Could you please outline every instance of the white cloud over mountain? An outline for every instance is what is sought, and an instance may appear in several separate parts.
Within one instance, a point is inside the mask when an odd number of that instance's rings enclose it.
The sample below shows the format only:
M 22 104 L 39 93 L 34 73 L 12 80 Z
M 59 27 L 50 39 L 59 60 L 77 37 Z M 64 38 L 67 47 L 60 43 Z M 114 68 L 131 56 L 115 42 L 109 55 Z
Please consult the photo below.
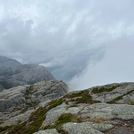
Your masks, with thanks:
M 0 54 L 9 57 L 13 58 L 18 59 L 23 63 L 37 63 L 42 64 L 52 69 L 52 72 L 56 78 L 61 79 L 68 81 L 84 67 L 83 71 L 86 72 L 79 75 L 81 77 L 74 78 L 73 81 L 85 81 L 85 78 L 89 78 L 90 83 L 87 80 L 87 86 L 94 85 L 89 83 L 102 84 L 108 82 L 112 82 L 111 78 L 106 76 L 116 72 L 117 77 L 112 77 L 116 81 L 129 80 L 133 81 L 133 77 L 126 75 L 126 70 L 132 74 L 133 70 L 129 68 L 134 65 L 130 60 L 126 60 L 129 65 L 123 68 L 124 72 L 117 71 L 121 69 L 120 65 L 124 66 L 124 59 L 132 59 L 133 55 L 132 53 L 130 58 L 130 53 L 133 49 L 134 21 L 133 13 L 134 11 L 133 4 L 134 6 L 134 0 L 111 0 L 113 1 L 103 0 L 100 1 L 96 0 L 67 0 L 69 1 L 61 0 L 43 0 L 45 1 L 39 0 L 15 0 L 9 1 L 11 0 L 3 1 L 5 0 L 0 0 Z M 99 74 L 106 74 L 105 77 L 98 77 L 98 75 L 93 77 L 94 73 Z M 119 67 L 112 68 L 113 64 L 112 65 L 113 60 L 115 64 L 119 62 Z M 125 80 L 120 74 L 120 73 L 124 74 Z

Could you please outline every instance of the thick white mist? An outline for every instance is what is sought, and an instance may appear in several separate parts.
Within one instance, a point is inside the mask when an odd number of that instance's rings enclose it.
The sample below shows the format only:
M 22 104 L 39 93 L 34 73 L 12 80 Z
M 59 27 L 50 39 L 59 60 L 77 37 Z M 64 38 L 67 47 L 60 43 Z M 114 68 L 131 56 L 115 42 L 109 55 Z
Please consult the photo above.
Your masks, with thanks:
M 106 52 L 103 59 L 101 61 L 89 63 L 85 69 L 77 76 L 72 79 L 71 83 L 73 83 L 73 87 L 72 90 L 86 89 L 87 88 L 94 86 L 108 84 L 112 83 L 125 82 L 133 82 L 134 80 L 134 46 L 133 42 L 130 38 L 125 40 L 122 38 L 121 38 L 117 40 L 106 46 Z

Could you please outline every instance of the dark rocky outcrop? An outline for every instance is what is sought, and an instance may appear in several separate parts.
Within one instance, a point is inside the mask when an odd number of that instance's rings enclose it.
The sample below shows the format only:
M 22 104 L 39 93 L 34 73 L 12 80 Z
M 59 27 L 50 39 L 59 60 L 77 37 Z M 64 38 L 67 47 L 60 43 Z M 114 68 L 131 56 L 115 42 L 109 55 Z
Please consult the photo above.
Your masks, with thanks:
M 8 89 L 13 87 L 20 86 L 28 84 L 33 84 L 37 82 L 44 81 L 55 80 L 54 76 L 43 66 L 40 66 L 36 64 L 25 64 L 23 65 L 17 61 L 13 59 L 5 58 L 7 57 L 0 56 L 0 92 L 4 90 L 4 89 Z

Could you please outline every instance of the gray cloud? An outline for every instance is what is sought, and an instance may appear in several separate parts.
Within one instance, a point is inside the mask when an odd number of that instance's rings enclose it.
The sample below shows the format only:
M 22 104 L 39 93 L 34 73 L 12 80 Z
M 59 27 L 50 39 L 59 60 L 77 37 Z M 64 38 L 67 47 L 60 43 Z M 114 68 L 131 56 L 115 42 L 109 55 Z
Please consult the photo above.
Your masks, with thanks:
M 68 81 L 75 75 L 76 75 L 78 72 L 82 82 L 86 74 L 89 78 L 88 73 L 92 65 L 98 65 L 102 61 L 108 62 L 108 60 L 104 60 L 107 55 L 110 46 L 116 48 L 120 48 L 118 54 L 127 49 L 121 46 L 131 44 L 130 39 L 133 43 L 133 40 L 129 38 L 134 35 L 134 18 L 132 14 L 134 11 L 133 7 L 134 3 L 133 0 L 116 0 L 110 1 L 104 0 L 100 1 L 96 0 L 87 0 L 83 1 L 79 0 L 70 0 L 66 1 L 60 0 L 51 0 L 47 1 L 35 0 L 24 1 L 18 0 L 6 1 L 0 0 L 0 54 L 9 57 L 17 59 L 23 63 L 37 63 L 42 64 L 48 68 L 54 74 L 57 79 L 62 79 Z M 111 55 L 115 55 L 116 50 L 110 51 Z M 72 81 L 77 81 L 76 78 Z M 134 48 L 130 45 L 130 47 Z
M 111 83 L 124 82 L 130 82 L 134 81 L 134 72 L 133 70 L 134 66 L 133 59 L 134 55 L 133 53 L 134 47 L 133 43 L 134 41 L 133 36 L 128 36 L 124 35 L 119 38 L 115 40 L 111 40 L 111 41 L 107 47 L 106 50 L 106 52 L 103 59 L 102 59 L 97 62 L 91 62 L 84 68 L 80 74 L 76 76 L 72 79 L 71 83 L 73 83 L 74 89 L 81 89 L 88 88 L 94 86 L 107 84 Z

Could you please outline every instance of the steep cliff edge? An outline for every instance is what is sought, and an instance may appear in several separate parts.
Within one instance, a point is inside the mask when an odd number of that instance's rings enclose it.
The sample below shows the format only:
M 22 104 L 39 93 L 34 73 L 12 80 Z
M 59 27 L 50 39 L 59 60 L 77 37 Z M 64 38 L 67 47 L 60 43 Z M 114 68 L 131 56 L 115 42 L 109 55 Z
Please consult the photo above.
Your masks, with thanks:
M 130 134 L 134 132 L 134 83 L 113 83 L 115 84 L 110 84 L 102 86 L 99 86 L 80 91 L 71 92 L 60 98 L 51 101 L 35 110 L 29 117 L 28 119 L 22 122 L 18 122 L 18 124 L 12 127 L 7 129 L 7 134 L 14 134 L 12 133 L 20 134 L 18 133 L 25 134 L 32 134 L 30 133 L 39 134 L 37 133 L 44 134 L 90 134 L 88 133 L 95 134 L 117 134 L 119 133 Z

